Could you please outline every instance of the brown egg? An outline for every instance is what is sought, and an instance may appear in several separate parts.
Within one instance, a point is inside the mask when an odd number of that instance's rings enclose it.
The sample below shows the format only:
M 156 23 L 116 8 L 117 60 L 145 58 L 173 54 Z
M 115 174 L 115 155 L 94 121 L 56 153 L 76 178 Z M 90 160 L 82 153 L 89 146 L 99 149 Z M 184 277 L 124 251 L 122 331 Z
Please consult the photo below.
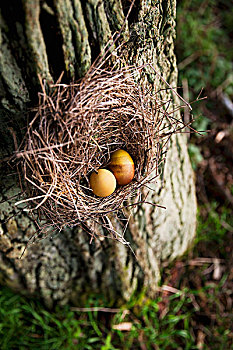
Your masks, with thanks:
M 112 194 L 114 191 L 116 187 L 116 179 L 115 177 L 109 170 L 105 169 L 98 169 L 98 173 L 93 172 L 90 177 L 90 186 L 93 191 L 94 194 L 100 197 L 106 197 Z
M 121 149 L 118 150 L 112 153 L 110 160 L 109 168 L 112 172 L 116 178 L 118 184 L 121 185 L 125 185 L 131 182 L 134 176 L 134 172 L 135 172 L 133 159 L 131 157 L 127 152 Z

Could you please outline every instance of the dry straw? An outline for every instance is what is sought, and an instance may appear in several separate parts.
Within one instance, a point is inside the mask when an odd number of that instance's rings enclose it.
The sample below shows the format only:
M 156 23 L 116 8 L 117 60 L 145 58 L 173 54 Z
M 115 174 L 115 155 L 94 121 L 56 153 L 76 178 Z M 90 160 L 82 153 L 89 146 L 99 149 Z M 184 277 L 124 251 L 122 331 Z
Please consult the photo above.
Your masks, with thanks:
M 144 67 L 107 68 L 101 60 L 94 65 L 80 82 L 67 85 L 58 83 L 50 87 L 49 93 L 43 87 L 43 93 L 39 93 L 39 104 L 35 115 L 29 125 L 23 146 L 17 154 L 20 158 L 22 171 L 21 175 L 27 197 L 17 204 L 24 202 L 27 206 L 26 210 L 32 213 L 37 212 L 41 219 L 46 219 L 46 225 L 41 227 L 44 237 L 46 229 L 52 226 L 56 229 L 61 230 L 66 227 L 81 225 L 85 228 L 95 237 L 95 225 L 99 224 L 104 228 L 101 232 L 128 245 L 122 234 L 118 233 L 112 226 L 110 217 L 117 216 L 124 207 L 133 207 L 139 202 L 147 201 L 140 196 L 142 186 L 146 186 L 158 176 L 160 165 L 164 160 L 169 139 L 171 135 L 184 127 L 182 120 L 175 118 L 175 111 L 182 106 L 174 106 L 174 99 L 172 95 L 168 101 L 161 101 L 160 89 L 153 93 L 135 82 L 135 74 L 143 74 Z M 111 153 L 118 149 L 124 149 L 130 154 L 135 163 L 135 175 L 133 181 L 125 186 L 119 186 L 112 195 L 102 198 L 95 196 L 89 186 L 89 178 L 91 173 L 101 167 L 107 167 L 109 162 Z M 167 107 L 172 104 L 174 109 L 169 112 Z M 165 86 L 170 89 L 177 94 L 171 87 Z

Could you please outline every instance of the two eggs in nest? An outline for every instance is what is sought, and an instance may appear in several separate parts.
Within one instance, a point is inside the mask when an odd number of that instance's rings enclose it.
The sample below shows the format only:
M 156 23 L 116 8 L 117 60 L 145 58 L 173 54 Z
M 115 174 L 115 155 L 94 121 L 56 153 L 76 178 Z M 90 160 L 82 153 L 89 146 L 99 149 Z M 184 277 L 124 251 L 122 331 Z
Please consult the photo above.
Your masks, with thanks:
M 125 185 L 129 184 L 132 180 L 134 176 L 135 169 L 134 168 L 134 163 L 129 153 L 125 151 L 120 149 L 112 153 L 108 167 L 111 170 L 103 169 L 98 169 L 97 173 L 93 172 L 90 177 L 90 186 L 94 194 L 100 197 L 106 197 L 112 194 L 115 190 L 117 185 Z

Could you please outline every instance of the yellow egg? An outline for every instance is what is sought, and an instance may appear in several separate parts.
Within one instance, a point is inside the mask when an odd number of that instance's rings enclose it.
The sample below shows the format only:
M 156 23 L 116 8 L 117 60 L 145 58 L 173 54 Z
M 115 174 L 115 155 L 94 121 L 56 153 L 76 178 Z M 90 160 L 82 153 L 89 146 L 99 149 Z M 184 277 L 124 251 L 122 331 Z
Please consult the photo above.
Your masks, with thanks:
M 135 169 L 134 168 L 134 164 L 133 160 L 129 154 L 129 153 L 121 149 L 118 150 L 112 153 L 110 160 L 109 168 L 112 172 L 116 178 L 118 184 L 121 185 L 125 185 L 131 182 L 134 176 Z
M 98 173 L 93 172 L 90 177 L 90 186 L 93 191 L 94 194 L 100 197 L 106 197 L 112 194 L 114 191 L 116 187 L 116 179 L 115 177 L 109 170 L 105 169 L 98 169 Z

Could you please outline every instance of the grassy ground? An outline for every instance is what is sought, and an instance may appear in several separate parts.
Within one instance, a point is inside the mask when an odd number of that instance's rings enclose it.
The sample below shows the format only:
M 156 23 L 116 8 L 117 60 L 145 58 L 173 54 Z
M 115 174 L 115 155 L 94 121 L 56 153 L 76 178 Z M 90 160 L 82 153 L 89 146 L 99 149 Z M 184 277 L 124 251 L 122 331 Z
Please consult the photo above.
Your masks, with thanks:
M 205 221 L 199 214 L 199 224 L 195 247 L 187 255 L 170 266 L 164 266 L 163 279 L 155 300 L 146 299 L 143 294 L 135 297 L 120 310 L 108 309 L 107 313 L 102 308 L 105 303 L 101 297 L 90 298 L 84 311 L 68 306 L 58 308 L 52 312 L 46 310 L 37 302 L 18 295 L 5 288 L 0 291 L 0 338 L 2 339 L 1 350 L 18 349 L 99 349 L 103 350 L 112 349 L 207 349 L 215 350 L 230 349 L 233 339 L 231 331 L 232 323 L 232 301 L 231 296 L 233 284 L 230 268 L 232 238 L 226 225 L 233 225 L 233 219 L 228 209 L 224 207 L 221 215 L 216 215 L 215 205 L 212 205 L 205 217 Z
M 103 309 L 106 304 L 101 296 L 90 297 L 85 310 L 75 309 L 68 305 L 49 312 L 37 301 L 15 294 L 5 287 L 0 289 L 0 337 L 2 350 L 38 349 L 99 349 L 103 350 L 114 349 L 195 349 L 226 350 L 233 349 L 233 338 L 231 330 L 233 324 L 232 307 L 233 273 L 232 266 L 233 226 L 232 205 L 233 186 L 232 173 L 233 128 L 231 112 L 226 101 L 233 97 L 233 87 L 231 78 L 233 57 L 232 44 L 232 12 L 230 2 L 221 0 L 181 0 L 178 4 L 177 52 L 180 75 L 179 85 L 183 87 L 190 100 L 195 100 L 201 88 L 205 87 L 203 94 L 208 96 L 208 101 L 193 106 L 200 116 L 194 124 L 199 130 L 210 129 L 203 137 L 191 136 L 189 149 L 193 165 L 196 172 L 199 207 L 197 237 L 193 248 L 183 257 L 170 266 L 164 265 L 161 283 L 155 300 L 148 299 L 143 294 L 135 296 L 121 310 Z

